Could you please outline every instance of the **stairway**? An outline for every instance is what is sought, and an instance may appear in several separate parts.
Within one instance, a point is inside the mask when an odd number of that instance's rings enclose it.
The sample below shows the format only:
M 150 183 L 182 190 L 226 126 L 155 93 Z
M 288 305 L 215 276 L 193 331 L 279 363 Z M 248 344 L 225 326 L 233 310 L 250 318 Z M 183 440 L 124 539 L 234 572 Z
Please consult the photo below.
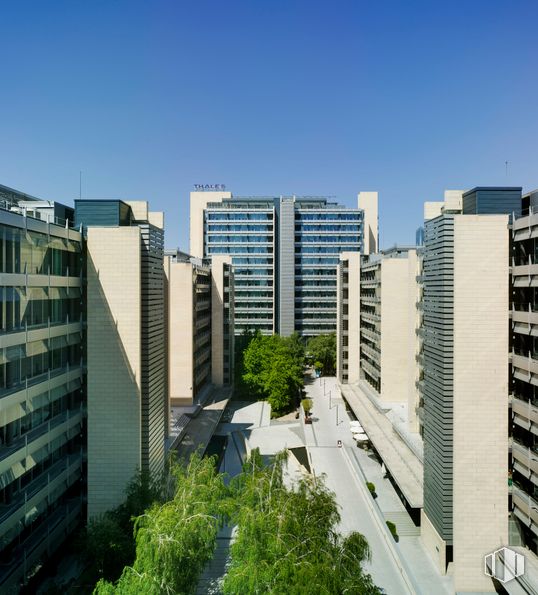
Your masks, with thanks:
M 415 526 L 407 511 L 399 511 L 383 511 L 384 518 L 393 522 L 396 526 L 397 533 L 400 537 L 411 536 L 420 536 L 420 527 Z

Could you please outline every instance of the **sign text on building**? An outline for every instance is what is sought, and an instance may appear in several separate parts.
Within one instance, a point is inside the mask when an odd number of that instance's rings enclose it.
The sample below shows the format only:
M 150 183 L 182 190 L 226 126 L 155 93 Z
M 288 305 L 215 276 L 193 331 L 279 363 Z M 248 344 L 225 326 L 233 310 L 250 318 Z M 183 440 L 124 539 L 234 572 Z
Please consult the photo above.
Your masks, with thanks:
M 225 189 L 226 188 L 224 184 L 194 184 L 194 187 L 195 191 L 224 191 Z

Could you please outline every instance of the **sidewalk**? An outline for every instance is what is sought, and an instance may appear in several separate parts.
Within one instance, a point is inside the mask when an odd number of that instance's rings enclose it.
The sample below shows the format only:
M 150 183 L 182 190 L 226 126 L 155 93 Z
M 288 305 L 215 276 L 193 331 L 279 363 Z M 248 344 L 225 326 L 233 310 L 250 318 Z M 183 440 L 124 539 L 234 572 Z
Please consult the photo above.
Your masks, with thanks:
M 383 477 L 380 464 L 365 451 L 357 447 L 351 435 L 349 420 L 335 378 L 316 379 L 307 386 L 308 395 L 314 402 L 312 415 L 315 420 L 311 426 L 303 426 L 315 473 L 325 473 L 327 486 L 334 491 L 341 510 L 342 519 L 339 529 L 345 533 L 354 530 L 364 533 L 372 550 L 372 563 L 365 567 L 371 574 L 374 582 L 391 594 L 416 593 L 426 595 L 437 594 L 441 595 L 453 593 L 452 577 L 440 575 L 424 550 L 418 531 L 389 480 Z M 384 523 L 387 519 L 395 522 L 400 535 L 399 543 L 394 542 Z M 375 484 L 378 497 L 374 502 L 365 484 L 367 479 Z M 337 440 L 342 440 L 342 449 L 337 447 Z

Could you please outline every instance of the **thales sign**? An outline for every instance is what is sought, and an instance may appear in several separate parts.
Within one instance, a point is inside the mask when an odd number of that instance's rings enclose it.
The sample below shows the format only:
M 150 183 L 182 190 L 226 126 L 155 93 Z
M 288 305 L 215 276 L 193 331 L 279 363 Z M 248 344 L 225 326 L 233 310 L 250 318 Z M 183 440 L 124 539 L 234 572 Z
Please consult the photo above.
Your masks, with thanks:
M 195 191 L 224 191 L 225 189 L 226 188 L 224 184 L 194 184 L 194 187 Z

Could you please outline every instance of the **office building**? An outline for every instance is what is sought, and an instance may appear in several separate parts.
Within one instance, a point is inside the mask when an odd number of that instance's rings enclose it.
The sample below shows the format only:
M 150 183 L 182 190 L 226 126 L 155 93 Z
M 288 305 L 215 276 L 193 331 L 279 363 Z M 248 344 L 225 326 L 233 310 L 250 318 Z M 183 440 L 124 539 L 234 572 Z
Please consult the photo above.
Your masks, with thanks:
M 383 393 L 383 353 L 393 347 L 383 342 L 384 287 L 383 268 L 389 260 L 386 254 L 370 256 L 354 266 L 342 255 L 341 274 L 350 287 L 339 303 L 356 335 L 358 326 L 360 356 L 358 370 L 355 356 L 348 360 L 348 378 L 342 368 L 339 372 L 342 393 L 361 423 L 412 516 L 419 522 L 422 542 L 440 571 L 452 575 L 455 592 L 494 592 L 494 585 L 484 571 L 484 556 L 506 545 L 525 556 L 526 573 L 506 586 L 508 593 L 535 592 L 538 582 L 535 570 L 538 532 L 538 468 L 535 463 L 538 413 L 533 385 L 538 385 L 538 364 L 534 366 L 534 272 L 534 236 L 538 237 L 537 192 L 521 196 L 521 188 L 479 187 L 469 191 L 446 191 L 444 201 L 424 203 L 424 246 L 417 250 L 414 264 L 407 254 L 407 345 L 407 370 L 402 359 L 392 361 L 403 385 L 408 384 L 407 421 L 401 418 L 406 393 L 393 382 L 391 389 Z M 403 329 L 404 307 L 385 331 L 396 341 Z M 343 300 L 351 291 L 351 279 L 361 296 L 360 305 L 350 300 L 346 311 Z M 392 300 L 406 295 L 402 287 L 389 291 Z
M 538 242 L 538 190 L 523 196 L 523 216 L 513 222 L 513 246 L 511 258 L 512 284 L 512 292 L 510 305 L 512 322 L 512 373 L 510 394 L 512 427 L 511 470 L 513 477 L 512 506 L 518 529 L 523 544 L 537 554 L 538 550 L 538 351 L 538 299 Z
M 233 341 L 233 276 L 229 256 L 216 256 L 204 262 L 177 251 L 166 251 L 165 262 L 165 272 L 168 301 L 167 315 L 168 355 L 168 389 L 170 406 L 202 405 L 214 387 L 228 385 L 232 382 Z
M 305 336 L 335 332 L 337 321 L 337 267 L 341 252 L 374 252 L 377 246 L 377 192 L 360 192 L 356 209 L 344 207 L 323 197 L 232 197 L 231 192 L 192 192 L 190 198 L 190 252 L 194 257 L 205 258 L 221 254 L 231 255 L 234 267 L 235 333 L 240 334 L 246 330 L 259 330 L 265 334 L 278 333 L 286 336 L 296 331 Z
M 81 277 L 83 248 L 81 234 L 72 227 L 73 211 L 57 202 L 41 200 L 0 185 L 0 592 L 15 592 L 32 577 L 45 558 L 50 557 L 79 523 L 84 514 L 85 448 L 85 377 L 82 346 L 84 309 Z
M 339 267 L 338 302 L 339 321 L 337 335 L 337 375 L 343 395 L 367 434 L 371 443 L 384 462 L 386 470 L 396 485 L 408 510 L 418 521 L 423 503 L 422 441 L 418 432 L 418 390 L 416 384 L 418 378 L 417 343 L 416 331 L 421 319 L 415 306 L 419 295 L 417 250 L 413 247 L 396 247 L 366 256 L 344 253 Z
M 463 193 L 454 193 L 440 206 L 440 215 L 432 204 L 424 229 L 422 324 L 423 378 L 420 386 L 423 405 L 424 471 L 424 505 L 422 519 L 422 535 L 427 548 L 442 571 L 453 563 L 454 588 L 458 592 L 483 592 L 492 590 L 491 579 L 484 574 L 483 555 L 509 543 L 507 459 L 509 429 L 508 424 L 509 339 L 510 243 L 509 224 L 513 216 L 518 216 L 521 208 L 521 188 L 479 188 Z
M 120 504 L 123 500 L 125 487 L 139 469 L 156 475 L 163 470 L 167 400 L 166 390 L 165 321 L 163 253 L 163 213 L 149 211 L 147 201 L 75 200 L 75 224 L 82 227 L 86 242 L 87 341 L 88 459 L 88 517 L 92 518 Z

